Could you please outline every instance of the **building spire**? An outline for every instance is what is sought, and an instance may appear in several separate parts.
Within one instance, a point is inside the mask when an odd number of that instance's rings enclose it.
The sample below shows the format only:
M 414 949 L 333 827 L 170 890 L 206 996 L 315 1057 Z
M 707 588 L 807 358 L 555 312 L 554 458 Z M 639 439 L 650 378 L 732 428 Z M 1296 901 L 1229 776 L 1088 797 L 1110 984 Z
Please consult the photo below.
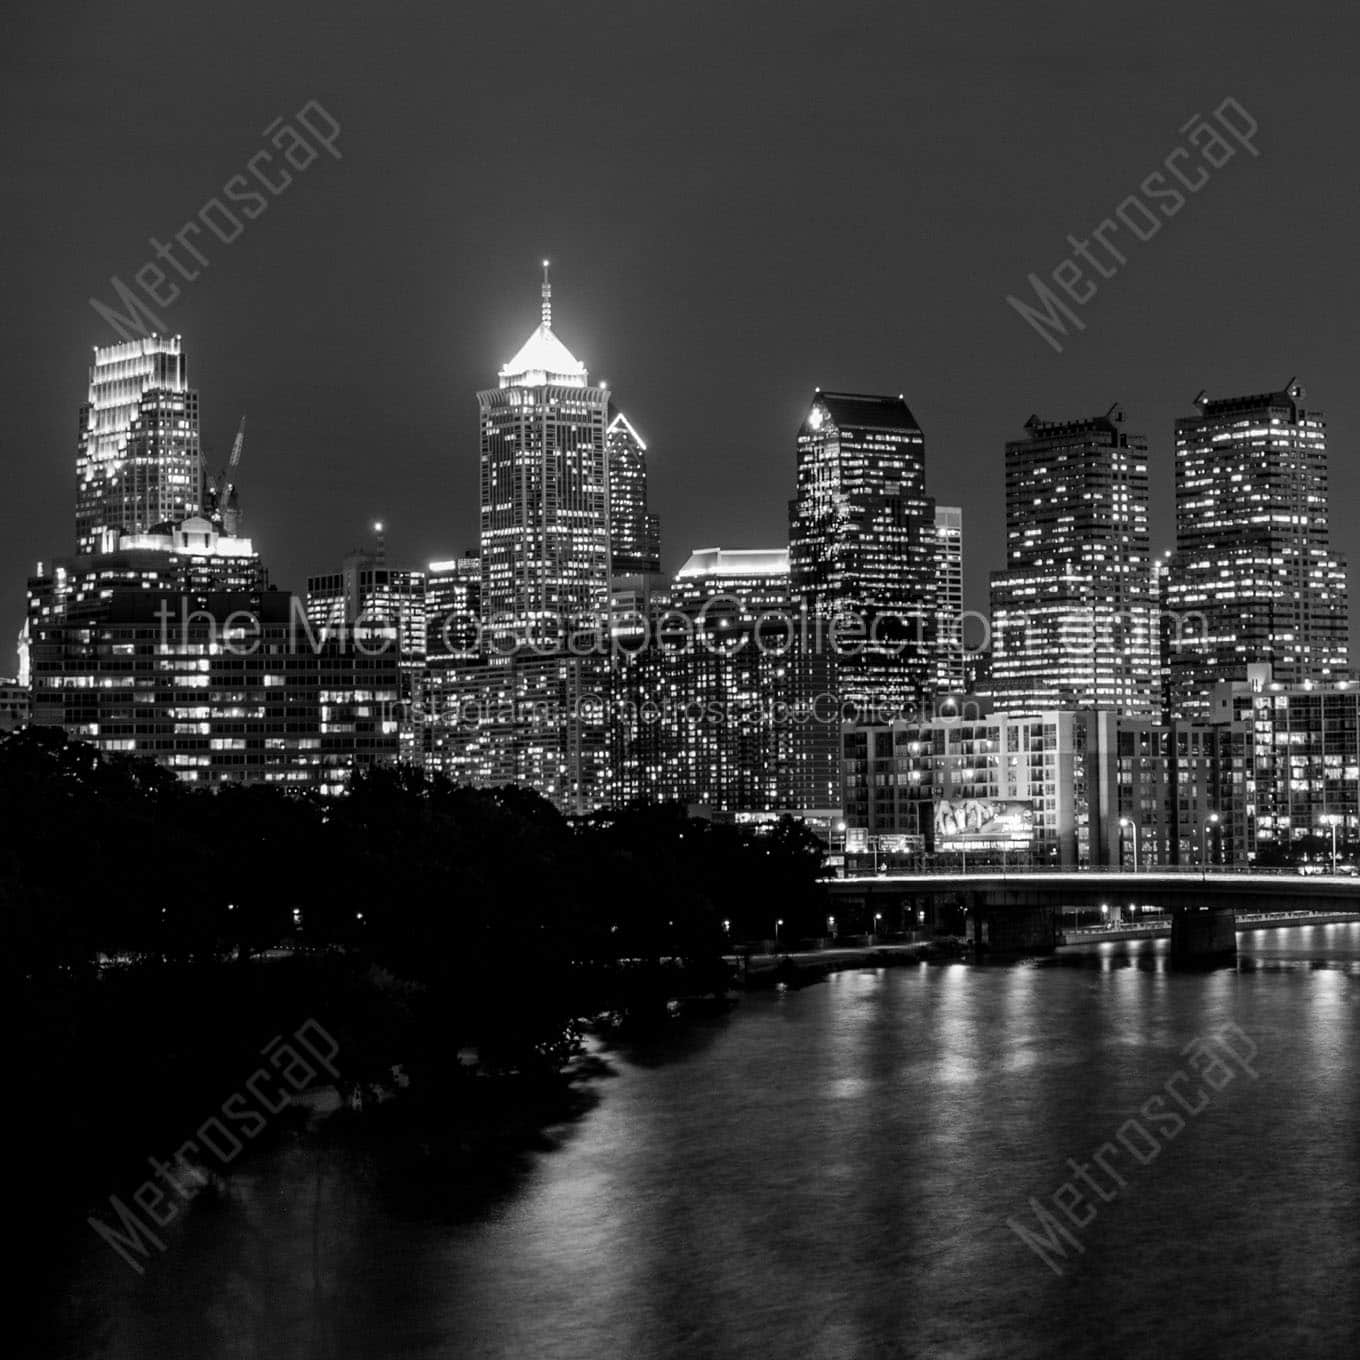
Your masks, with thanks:
M 551 328 L 551 285 L 549 279 L 549 260 L 543 259 L 543 281 L 541 289 L 542 302 L 541 307 L 541 320 L 544 327 Z

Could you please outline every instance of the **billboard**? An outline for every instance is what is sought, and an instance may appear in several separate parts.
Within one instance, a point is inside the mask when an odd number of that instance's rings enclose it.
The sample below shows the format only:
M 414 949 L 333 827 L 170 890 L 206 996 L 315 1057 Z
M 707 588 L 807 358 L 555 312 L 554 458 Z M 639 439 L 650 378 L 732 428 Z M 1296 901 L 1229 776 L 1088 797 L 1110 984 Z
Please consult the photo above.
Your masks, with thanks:
M 961 850 L 1009 849 L 1028 847 L 1033 840 L 1034 820 L 1032 804 L 1027 801 L 987 799 L 940 799 L 934 805 L 934 837 L 936 851 Z

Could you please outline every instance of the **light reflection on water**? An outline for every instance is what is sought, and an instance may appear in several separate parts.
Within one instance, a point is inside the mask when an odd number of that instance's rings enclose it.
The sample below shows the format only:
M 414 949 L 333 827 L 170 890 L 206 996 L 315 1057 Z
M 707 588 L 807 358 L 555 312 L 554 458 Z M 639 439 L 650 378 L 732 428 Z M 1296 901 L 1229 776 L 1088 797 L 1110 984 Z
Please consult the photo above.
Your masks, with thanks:
M 1238 967 L 1193 975 L 1167 968 L 1165 940 L 1095 945 L 1035 965 L 914 967 L 841 973 L 802 991 L 746 997 L 737 1013 L 667 1037 L 666 1061 L 615 1059 L 596 1108 L 503 1199 L 471 1223 L 399 1220 L 364 1170 L 342 1154 L 290 1148 L 240 1173 L 225 1209 L 198 1212 L 139 1282 L 102 1246 L 76 1275 L 76 1291 L 111 1317 L 104 1350 L 87 1336 L 68 1353 L 115 1357 L 454 1357 L 845 1357 L 1256 1356 L 1350 1354 L 1360 1317 L 1360 924 L 1243 933 Z M 1182 1066 L 1188 1041 L 1230 1020 L 1256 1040 L 1258 1081 L 1241 1074 L 1099 1214 L 1058 1277 L 1005 1226 L 1067 1177 L 1066 1159 L 1087 1157 Z

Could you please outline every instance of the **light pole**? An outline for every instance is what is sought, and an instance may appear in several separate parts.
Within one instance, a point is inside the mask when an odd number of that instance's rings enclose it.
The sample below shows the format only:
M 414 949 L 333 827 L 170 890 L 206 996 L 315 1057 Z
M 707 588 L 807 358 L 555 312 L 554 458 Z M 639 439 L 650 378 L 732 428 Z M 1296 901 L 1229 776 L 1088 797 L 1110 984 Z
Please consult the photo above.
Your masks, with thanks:
M 777 953 L 779 941 L 779 933 L 780 929 L 784 923 L 782 918 L 777 918 L 775 921 L 775 952 Z
M 1209 856 L 1209 829 L 1211 825 L 1216 825 L 1220 820 L 1219 814 L 1211 812 L 1202 824 L 1202 881 L 1207 878 L 1207 868 Z
M 1321 817 L 1322 822 L 1330 827 L 1331 835 L 1331 873 L 1334 877 L 1337 872 L 1337 827 L 1342 819 L 1338 814 L 1326 814 Z
M 1131 830 L 1133 847 L 1133 872 L 1138 873 L 1139 863 L 1138 826 L 1129 818 L 1120 817 L 1119 826 L 1122 830 L 1126 828 Z
M 878 932 L 877 927 L 878 922 L 882 919 L 882 913 L 874 913 L 870 926 L 869 940 L 873 940 L 876 936 Z

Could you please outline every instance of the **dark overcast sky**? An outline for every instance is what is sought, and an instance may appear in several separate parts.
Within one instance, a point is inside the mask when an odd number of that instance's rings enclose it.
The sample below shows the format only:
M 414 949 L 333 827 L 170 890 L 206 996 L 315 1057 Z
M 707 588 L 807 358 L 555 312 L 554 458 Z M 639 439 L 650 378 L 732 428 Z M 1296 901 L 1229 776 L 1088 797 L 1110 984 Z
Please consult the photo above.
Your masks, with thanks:
M 1357 8 L 1343 5 L 1008 3 L 455 4 L 19 4 L 0 17 L 0 300 L 6 324 L 0 433 L 8 484 L 0 503 L 0 671 L 7 670 L 32 560 L 72 551 L 74 440 L 90 347 L 113 339 L 87 302 L 127 278 L 257 151 L 267 125 L 316 98 L 342 122 L 341 160 L 314 163 L 232 244 L 204 243 L 209 265 L 162 317 L 185 337 L 208 444 L 225 451 L 241 412 L 250 416 L 241 484 L 250 531 L 281 586 L 301 589 L 307 572 L 332 569 L 375 514 L 387 519 L 392 557 L 415 564 L 476 541 L 475 398 L 536 324 L 539 257 L 554 259 L 556 329 L 647 438 L 668 568 L 694 546 L 783 544 L 796 429 L 813 386 L 904 393 L 926 432 L 929 491 L 964 506 L 971 604 L 1002 557 L 1002 446 L 1034 411 L 1049 417 L 1098 413 L 1118 399 L 1152 440 L 1156 542 L 1170 542 L 1172 422 L 1202 387 L 1218 394 L 1275 388 L 1297 374 L 1329 418 L 1334 520 L 1342 547 L 1360 563 L 1357 371 Z M 1046 273 L 1182 141 L 1181 124 L 1232 96 L 1259 120 L 1259 160 L 1240 152 L 1079 311 L 1088 326 L 1055 354 L 1003 301 L 1033 271 Z

